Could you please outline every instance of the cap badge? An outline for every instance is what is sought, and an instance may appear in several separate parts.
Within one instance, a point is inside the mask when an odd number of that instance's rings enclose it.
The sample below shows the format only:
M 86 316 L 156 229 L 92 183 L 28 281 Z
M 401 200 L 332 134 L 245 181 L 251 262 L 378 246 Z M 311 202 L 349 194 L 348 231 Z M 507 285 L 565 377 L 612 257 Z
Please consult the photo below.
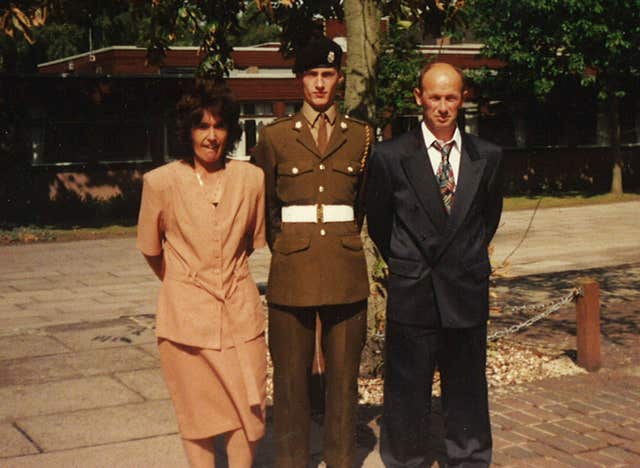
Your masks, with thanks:
M 335 52 L 331 51 L 330 50 L 327 56 L 327 61 L 330 65 L 331 64 L 335 61 Z

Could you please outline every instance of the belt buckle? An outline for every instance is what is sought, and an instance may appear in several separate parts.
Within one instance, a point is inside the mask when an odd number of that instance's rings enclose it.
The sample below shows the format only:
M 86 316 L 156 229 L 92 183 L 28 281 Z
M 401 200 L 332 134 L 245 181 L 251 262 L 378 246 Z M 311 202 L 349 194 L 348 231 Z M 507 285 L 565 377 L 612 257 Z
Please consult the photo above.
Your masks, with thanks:
M 316 222 L 319 223 L 324 223 L 324 217 L 323 204 L 317 204 L 316 207 L 316 215 L 317 219 Z

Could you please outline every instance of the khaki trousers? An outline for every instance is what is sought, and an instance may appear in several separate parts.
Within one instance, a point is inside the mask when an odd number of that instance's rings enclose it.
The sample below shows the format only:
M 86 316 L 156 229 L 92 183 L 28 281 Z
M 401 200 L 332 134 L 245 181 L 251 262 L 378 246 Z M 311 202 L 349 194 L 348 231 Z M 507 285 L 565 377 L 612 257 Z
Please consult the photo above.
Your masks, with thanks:
M 307 467 L 309 459 L 310 399 L 309 383 L 314 353 L 316 313 L 322 322 L 322 340 L 326 369 L 325 413 L 324 418 L 323 457 L 328 466 L 334 467 L 351 468 L 354 463 L 358 389 L 357 382 L 361 353 L 366 337 L 366 300 L 351 304 L 314 307 L 292 307 L 269 304 L 269 347 L 274 367 L 274 439 L 276 454 L 275 466 L 279 468 L 292 468 Z

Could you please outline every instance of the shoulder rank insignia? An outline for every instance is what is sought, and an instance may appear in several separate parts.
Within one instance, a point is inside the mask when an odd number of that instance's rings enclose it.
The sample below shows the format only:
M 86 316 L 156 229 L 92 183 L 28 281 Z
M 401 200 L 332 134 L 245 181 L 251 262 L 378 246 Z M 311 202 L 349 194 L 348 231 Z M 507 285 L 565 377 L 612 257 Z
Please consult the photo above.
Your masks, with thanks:
M 267 124 L 267 126 L 269 126 L 277 124 L 291 119 L 291 118 L 290 114 L 289 116 L 285 116 L 274 119 L 274 120 Z

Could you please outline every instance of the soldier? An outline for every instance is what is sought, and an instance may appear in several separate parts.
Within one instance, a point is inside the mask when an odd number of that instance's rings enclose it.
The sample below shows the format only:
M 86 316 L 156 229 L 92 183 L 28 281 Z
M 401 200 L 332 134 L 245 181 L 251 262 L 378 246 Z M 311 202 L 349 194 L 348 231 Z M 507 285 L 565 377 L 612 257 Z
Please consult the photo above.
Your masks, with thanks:
M 357 379 L 361 352 L 366 336 L 366 301 L 369 291 L 365 259 L 360 235 L 363 213 L 358 202 L 373 130 L 364 123 L 341 114 L 334 103 L 336 90 L 344 78 L 340 69 L 342 51 L 336 43 L 324 37 L 311 40 L 296 56 L 294 70 L 303 89 L 304 102 L 301 110 L 294 116 L 280 119 L 263 128 L 254 155 L 266 174 L 267 236 L 272 255 L 267 296 L 269 307 L 269 345 L 274 367 L 274 438 L 276 449 L 276 467 L 306 467 L 309 459 L 309 435 L 310 419 L 309 376 L 314 356 L 316 316 L 322 324 L 322 344 L 326 366 L 326 380 L 323 455 L 328 467 L 351 467 L 354 463 L 357 398 Z

